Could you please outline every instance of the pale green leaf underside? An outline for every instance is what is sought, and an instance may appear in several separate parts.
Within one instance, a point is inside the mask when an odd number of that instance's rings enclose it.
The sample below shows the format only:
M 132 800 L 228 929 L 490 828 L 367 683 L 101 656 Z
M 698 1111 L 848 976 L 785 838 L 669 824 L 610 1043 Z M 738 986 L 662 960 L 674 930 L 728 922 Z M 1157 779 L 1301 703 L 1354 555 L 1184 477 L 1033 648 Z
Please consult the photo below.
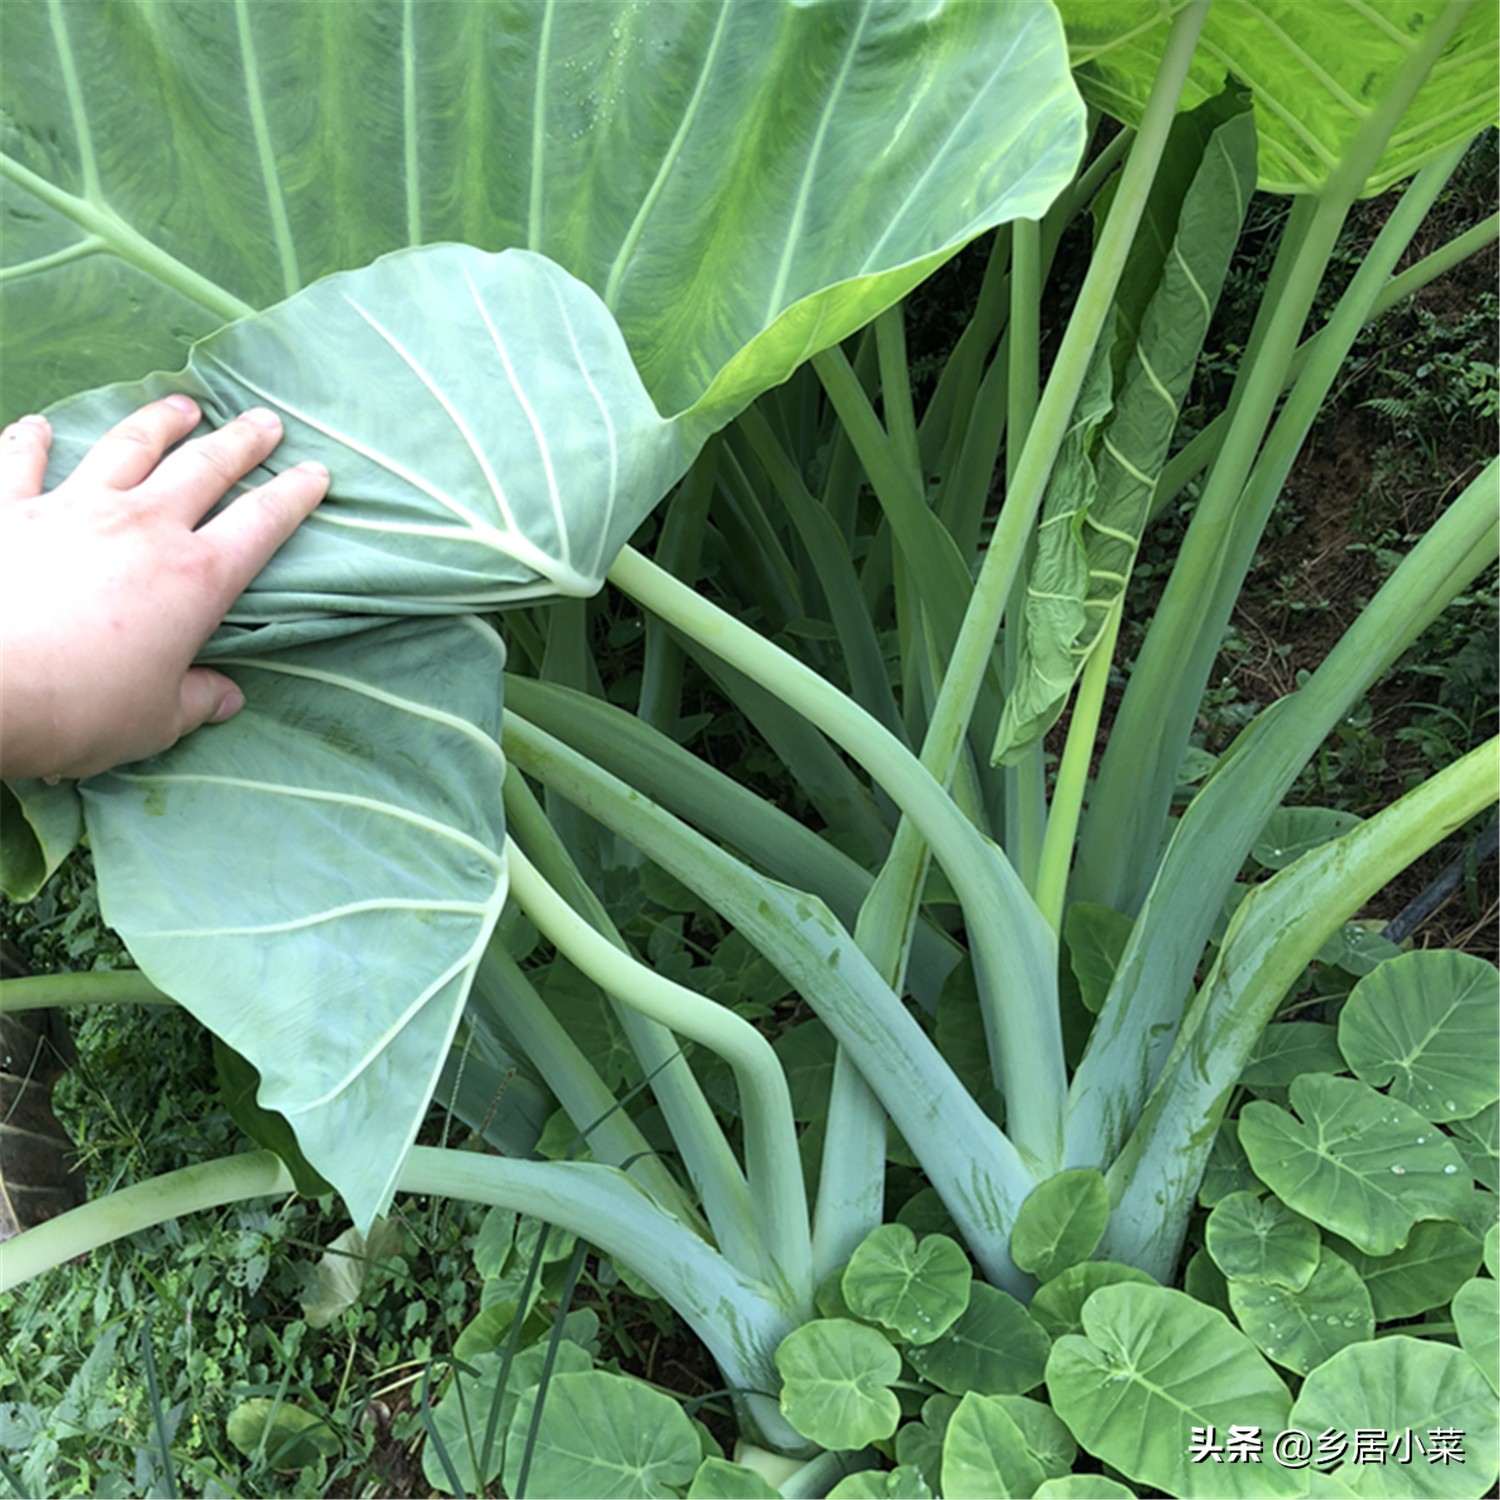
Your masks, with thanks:
M 447 613 L 541 597 L 593 594 L 621 547 L 686 466 L 679 430 L 659 418 L 610 314 L 595 294 L 546 258 L 517 250 L 494 255 L 451 244 L 396 253 L 360 270 L 329 277 L 266 312 L 231 325 L 193 348 L 184 373 L 90 392 L 53 407 L 54 442 L 48 482 L 64 479 L 102 431 L 149 399 L 175 389 L 194 395 L 211 427 L 258 403 L 281 413 L 286 435 L 268 464 L 281 468 L 309 458 L 323 462 L 334 477 L 330 496 L 263 570 L 229 616 L 232 623 L 253 624 L 352 613 Z M 232 630 L 208 654 L 241 646 Z M 260 467 L 243 481 L 251 487 L 271 477 Z
M 1055 8 L 1029 0 L 915 6 L 896 0 L 810 5 L 754 0 L 630 4 L 617 0 L 476 0 L 452 6 L 393 0 L 302 6 L 10 0 L 6 8 L 7 84 L 0 110 L 0 220 L 9 268 L 0 287 L 11 347 L 5 415 L 37 407 L 78 388 L 180 365 L 187 345 L 228 319 L 400 247 L 446 240 L 543 252 L 596 289 L 613 311 L 656 403 L 669 416 L 699 407 L 695 427 L 712 428 L 811 354 L 854 331 L 974 235 L 1012 216 L 1039 216 L 1069 177 L 1083 143 L 1083 120 Z
M 223 662 L 245 687 L 248 706 L 230 722 L 188 737 L 168 753 L 82 784 L 104 911 L 149 977 L 256 1065 L 262 1076 L 260 1103 L 287 1116 L 309 1161 L 340 1190 L 361 1225 L 383 1210 L 424 1113 L 472 976 L 506 897 L 499 738 L 502 649 L 494 633 L 469 617 L 398 623 L 266 657 Z
M 1210 7 L 1182 100 L 1185 109 L 1218 92 L 1230 75 L 1253 88 L 1259 142 L 1259 187 L 1276 193 L 1317 190 L 1346 151 L 1360 125 L 1441 7 L 1423 0 L 1221 0 Z M 1375 194 L 1408 176 L 1446 149 L 1494 122 L 1496 106 L 1497 9 L 1482 1 L 1474 6 L 1415 99 L 1365 188 Z M 1084 91 L 1092 102 L 1129 124 L 1137 125 L 1175 12 L 1183 0 L 1061 0 L 1071 53 Z

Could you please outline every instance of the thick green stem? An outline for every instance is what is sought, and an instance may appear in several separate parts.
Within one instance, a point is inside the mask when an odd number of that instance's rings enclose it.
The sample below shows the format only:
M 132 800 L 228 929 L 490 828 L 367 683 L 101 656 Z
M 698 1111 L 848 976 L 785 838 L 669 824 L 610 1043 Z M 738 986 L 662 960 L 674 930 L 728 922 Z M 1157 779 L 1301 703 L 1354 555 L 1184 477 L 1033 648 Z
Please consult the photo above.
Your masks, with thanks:
M 617 587 L 755 680 L 820 729 L 880 782 L 918 829 L 945 870 L 965 910 L 992 1057 L 1006 1095 L 1010 1137 L 1044 1172 L 1055 1170 L 1061 1147 L 1059 1102 L 1067 1088 L 1056 996 L 1056 942 L 1004 855 L 973 826 L 916 758 L 864 711 L 817 674 L 626 547 L 607 575 Z
M 1497 555 L 1494 488 L 1498 465 L 1495 461 L 1462 493 L 1393 573 L 1312 677 L 1299 690 L 1262 713 L 1231 747 L 1181 819 L 1136 922 L 1071 1087 L 1067 1131 L 1069 1166 L 1107 1166 L 1122 1146 L 1173 1042 L 1182 1007 L 1214 922 L 1254 839 L 1320 744 L 1385 669 Z
M 588 1240 L 661 1292 L 695 1329 L 769 1441 L 805 1453 L 808 1444 L 780 1417 L 773 1397 L 780 1384 L 773 1358 L 777 1344 L 802 1318 L 768 1287 L 739 1271 L 690 1230 L 653 1206 L 621 1172 L 594 1164 L 528 1161 L 414 1146 L 399 1178 L 399 1190 L 489 1203 L 543 1219 Z M 0 1293 L 98 1247 L 163 1222 L 226 1204 L 293 1192 L 291 1176 L 273 1153 L 261 1150 L 187 1168 L 105 1196 L 23 1233 L 0 1247 Z
M 52 1007 L 125 1004 L 170 1005 L 176 1003 L 137 970 L 119 970 L 31 976 L 0 981 L 0 1012 L 29 1010 Z
M 749 1205 L 768 1257 L 761 1277 L 781 1286 L 789 1304 L 810 1309 L 812 1292 L 810 1234 L 795 1126 L 785 1076 L 769 1042 L 744 1019 L 645 967 L 599 934 L 551 888 L 512 840 L 507 846 L 511 896 L 558 951 L 604 990 L 663 1025 L 707 1047 L 730 1063 L 738 1086 L 745 1129 Z
M 1095 640 L 1082 674 L 1057 775 L 1036 884 L 1038 906 L 1055 931 L 1061 931 L 1071 861 L 1114 652 L 1122 618 L 1122 602 L 1117 602 Z
M 1109 1174 L 1115 1204 L 1102 1249 L 1111 1258 L 1137 1266 L 1166 1281 L 1171 1275 L 1212 1143 L 1238 1078 L 1276 1007 L 1328 938 L 1372 896 L 1421 855 L 1496 800 L 1499 740 L 1492 739 L 1344 836 L 1311 852 L 1250 894 L 1236 912 L 1219 955 L 1135 1131 Z
M 672 1032 L 610 995 L 610 1006 L 644 1071 L 722 1248 L 736 1264 L 751 1265 L 758 1259 L 758 1238 L 745 1224 L 746 1189 L 739 1166 L 722 1127 Z M 513 770 L 505 777 L 504 794 L 507 823 L 511 836 L 525 848 L 546 880 L 605 938 L 624 953 L 629 950 L 604 907 L 580 873 L 557 832 L 521 776 Z
M 990 1280 L 1022 1296 L 1029 1286 L 1009 1258 L 1008 1239 L 1015 1212 L 1035 1185 L 1037 1174 L 964 1089 L 927 1036 L 820 900 L 767 880 L 614 777 L 511 712 L 505 717 L 504 746 L 509 762 L 556 789 L 631 842 L 728 918 L 801 994 L 853 1058 L 924 1167 Z
M 1274 451 L 1260 452 L 1302 331 L 1345 218 L 1408 103 L 1469 6 L 1460 2 L 1445 10 L 1405 62 L 1319 194 L 1298 200 L 1231 398 L 1231 424 L 1136 664 L 1098 776 L 1080 851 L 1074 890 L 1078 897 L 1133 915 L 1150 883 L 1180 764 L 1217 650 L 1257 542 L 1285 474 L 1327 389 L 1315 390 L 1314 367 L 1331 377 L 1364 321 L 1396 258 L 1411 236 L 1451 166 L 1426 168 L 1405 195 L 1345 294 L 1297 389 L 1305 398 L 1278 420 Z

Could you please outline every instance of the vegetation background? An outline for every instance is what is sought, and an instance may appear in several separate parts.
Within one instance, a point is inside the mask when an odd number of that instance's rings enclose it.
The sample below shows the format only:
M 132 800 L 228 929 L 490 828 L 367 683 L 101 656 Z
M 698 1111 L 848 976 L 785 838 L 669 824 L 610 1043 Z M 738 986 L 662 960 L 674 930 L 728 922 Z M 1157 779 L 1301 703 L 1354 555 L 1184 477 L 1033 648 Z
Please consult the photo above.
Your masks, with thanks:
M 329 1248 L 348 1228 L 335 1199 L 238 1207 L 152 1230 L 42 1278 L 0 1302 L 0 1481 L 24 1494 L 20 1464 L 43 1465 L 58 1496 L 159 1493 L 168 1445 L 181 1486 L 201 1495 L 424 1495 L 422 1386 L 442 1374 L 460 1331 L 479 1310 L 484 1207 L 402 1199 L 374 1267 L 345 1307 L 337 1283 L 352 1261 Z M 1413 542 L 1493 452 L 1500 398 L 1496 261 L 1490 252 L 1473 258 L 1367 330 L 1280 503 L 1223 646 L 1198 733 L 1204 750 L 1220 752 L 1258 709 L 1297 686 Z M 52 1090 L 90 1196 L 237 1148 L 238 1133 L 223 1103 L 207 1034 L 180 1009 L 93 1009 L 75 1030 L 76 1060 Z M 1497 582 L 1492 572 L 1438 622 L 1330 738 L 1289 801 L 1367 813 L 1494 733 L 1497 714 Z M 672 1392 L 726 1444 L 733 1436 L 714 1365 L 666 1305 L 591 1256 L 584 1259 L 570 1305 L 595 1325 L 601 1365 L 634 1373 Z M 86 854 L 77 853 L 31 906 L 0 909 L 6 954 L 35 974 L 126 965 L 124 950 L 102 921 Z M 1496 957 L 1496 864 L 1477 855 L 1478 827 L 1431 855 L 1370 904 L 1362 919 L 1378 931 L 1466 847 L 1470 856 L 1455 891 L 1415 934 L 1414 943 Z M 1258 197 L 1217 316 L 1179 441 L 1220 408 L 1287 211 L 1285 199 Z M 686 893 L 658 881 L 640 895 L 627 933 L 647 948 L 661 932 L 695 945 L 738 982 L 773 1036 L 806 1014 Z M 962 330 L 975 299 L 985 251 L 978 245 L 949 264 L 911 299 L 908 325 L 915 387 Z M 763 791 L 773 762 L 739 713 L 700 677 L 698 751 Z M 1434 220 L 1438 239 L 1496 208 L 1496 135 L 1479 139 Z M 302 1446 L 273 1459 L 260 1443 L 239 1444 L 233 1415 L 252 1401 L 288 1402 L 320 1419 Z M 617 604 L 597 600 L 590 616 L 601 673 L 625 697 L 639 670 L 639 634 Z M 1195 498 L 1191 492 L 1147 534 L 1126 619 L 1144 620 Z M 544 1266 L 538 1317 L 548 1319 L 565 1287 L 572 1245 L 556 1235 L 534 1248 Z M 1338 253 L 1351 275 L 1392 202 L 1376 198 L 1356 211 Z M 1314 964 L 1296 1005 L 1317 1005 L 1338 977 Z M 1088 247 L 1063 248 L 1054 285 L 1075 287 Z M 451 1117 L 435 1106 L 424 1139 L 455 1144 Z

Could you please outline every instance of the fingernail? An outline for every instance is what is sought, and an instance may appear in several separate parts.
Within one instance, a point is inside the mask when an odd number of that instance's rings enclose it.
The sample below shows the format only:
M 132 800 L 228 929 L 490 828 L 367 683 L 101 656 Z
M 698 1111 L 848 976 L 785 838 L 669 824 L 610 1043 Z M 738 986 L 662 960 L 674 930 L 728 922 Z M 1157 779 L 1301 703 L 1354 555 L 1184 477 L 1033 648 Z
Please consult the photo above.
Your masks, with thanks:
M 199 410 L 196 402 L 189 397 L 181 394 L 173 394 L 164 398 L 165 403 L 184 414 L 197 416 Z
M 267 430 L 279 430 L 282 424 L 279 416 L 269 409 L 262 407 L 256 407 L 243 413 L 244 419 Z
M 212 724 L 223 723 L 239 711 L 245 704 L 244 694 L 237 688 L 233 688 L 225 694 L 208 722 Z
M 303 461 L 294 466 L 299 471 L 304 472 L 314 477 L 327 481 L 330 477 L 328 468 L 320 462 L 312 461 Z
M 39 414 L 27 414 L 17 419 L 17 425 L 24 424 L 45 431 L 50 429 L 50 424 L 47 418 Z

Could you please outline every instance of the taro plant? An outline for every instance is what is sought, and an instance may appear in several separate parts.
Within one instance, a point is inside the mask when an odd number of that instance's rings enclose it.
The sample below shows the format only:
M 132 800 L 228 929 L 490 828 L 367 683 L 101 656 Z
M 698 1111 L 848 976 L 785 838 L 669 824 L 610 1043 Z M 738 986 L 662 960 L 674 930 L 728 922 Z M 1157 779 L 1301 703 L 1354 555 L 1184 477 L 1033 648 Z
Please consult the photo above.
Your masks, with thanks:
M 1169 1494 L 1293 1494 L 1363 1483 L 1364 1459 L 1330 1447 L 1317 1480 L 1268 1444 L 1280 1429 L 1463 1431 L 1464 1468 L 1430 1466 L 1450 1494 L 1480 1494 L 1493 1478 L 1494 969 L 1478 960 L 1394 954 L 1359 981 L 1333 1025 L 1277 1020 L 1282 1002 L 1369 897 L 1495 799 L 1495 744 L 1477 748 L 1363 823 L 1282 810 L 1299 773 L 1380 674 L 1496 557 L 1493 465 L 1461 491 L 1302 687 L 1257 716 L 1182 807 L 1193 725 L 1233 603 L 1289 470 L 1361 327 L 1496 234 L 1492 219 L 1396 273 L 1470 139 L 1493 117 L 1494 12 L 1479 4 L 1348 7 L 874 3 L 532 4 L 275 8 L 14 4 L 9 13 L 4 152 L 8 413 L 52 399 L 55 473 L 149 395 L 186 389 L 213 424 L 253 401 L 277 408 L 289 434 L 273 462 L 324 461 L 334 488 L 204 650 L 245 684 L 247 709 L 163 755 L 72 786 L 8 788 L 3 875 L 12 894 L 34 890 L 84 832 L 137 974 L 5 982 L 0 1003 L 178 1002 L 260 1078 L 250 1129 L 276 1148 L 193 1167 L 78 1209 L 6 1245 L 5 1285 L 141 1225 L 215 1203 L 331 1184 L 366 1229 L 400 1191 L 463 1195 L 577 1234 L 670 1300 L 715 1355 L 751 1439 L 807 1460 L 781 1492 L 822 1493 L 849 1467 L 840 1494 L 1129 1493 L 1099 1466 Z M 443 1399 L 494 1402 L 462 1466 L 435 1440 L 435 1484 L 563 1493 L 776 1493 L 713 1460 L 670 1402 L 592 1365 L 582 1339 L 516 1352 L 530 1294 L 516 1292 L 505 1359 L 490 1317 Z M 673 878 L 780 974 L 816 1019 L 776 1044 L 697 978 L 681 929 L 641 960 L 619 934 L 621 878 Z M 1228 408 L 1187 442 L 1178 417 L 1255 186 L 1294 202 Z M 924 401 L 913 390 L 901 299 L 963 245 L 991 244 L 976 311 Z M 712 680 L 770 746 L 823 835 L 694 754 L 688 674 Z M 1131 564 L 1152 516 L 1191 483 L 1196 511 L 1097 755 Z M 585 600 L 606 584 L 645 619 L 639 689 L 623 707 L 597 678 Z M 1321 328 L 1305 326 L 1351 204 L 1405 182 L 1388 222 Z M 454 1049 L 457 1101 L 507 1156 L 412 1145 Z M 1042 381 L 1048 274 L 1068 227 L 1093 228 L 1092 257 Z M 1253 1426 L 1268 1442 L 1258 1462 L 1212 1463 L 1216 1434 Z M 887 1153 L 919 1167 L 931 1191 L 891 1201 Z M 1375 1339 L 1376 1323 L 1452 1307 L 1420 1336 Z M 714 1103 L 709 1055 L 732 1079 L 732 1109 Z M 1179 1266 L 1207 1206 L 1206 1252 Z M 1239 887 L 1251 850 L 1275 874 Z

